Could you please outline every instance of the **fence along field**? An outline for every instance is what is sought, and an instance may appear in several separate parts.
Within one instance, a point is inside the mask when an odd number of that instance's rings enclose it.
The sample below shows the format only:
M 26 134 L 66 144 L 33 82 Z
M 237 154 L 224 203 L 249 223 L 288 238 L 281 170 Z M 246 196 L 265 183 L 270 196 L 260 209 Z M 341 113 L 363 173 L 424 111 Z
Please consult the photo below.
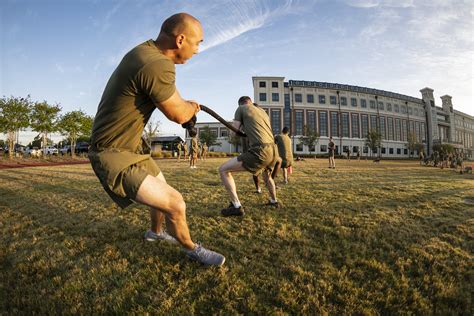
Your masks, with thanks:
M 280 186 L 278 193 L 285 209 L 265 208 L 266 194 L 255 194 L 251 177 L 248 173 L 236 175 L 236 182 L 247 212 L 243 218 L 222 218 L 218 211 L 228 203 L 216 169 L 224 159 L 214 158 L 204 162 L 198 162 L 198 169 L 189 169 L 185 162 L 157 160 L 168 181 L 182 192 L 187 203 L 188 220 L 193 238 L 227 256 L 226 264 L 221 268 L 204 268 L 186 259 L 177 246 L 161 243 L 145 243 L 141 238 L 148 225 L 146 209 L 134 206 L 119 211 L 107 197 L 89 165 L 43 167 L 0 170 L 0 313 L 139 313 L 206 314 L 331 313 L 361 313 L 472 314 L 474 212 L 474 179 L 472 175 L 460 175 L 450 170 L 419 166 L 416 162 L 395 162 L 337 161 L 337 170 L 328 170 L 326 160 L 307 159 L 296 164 L 288 186 Z

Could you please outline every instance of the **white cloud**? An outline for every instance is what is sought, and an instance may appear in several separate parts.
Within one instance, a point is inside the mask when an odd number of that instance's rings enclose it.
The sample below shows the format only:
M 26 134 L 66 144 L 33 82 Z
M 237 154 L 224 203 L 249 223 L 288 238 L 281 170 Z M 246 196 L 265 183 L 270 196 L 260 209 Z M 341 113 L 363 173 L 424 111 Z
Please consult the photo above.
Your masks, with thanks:
M 359 62 L 352 67 L 352 71 L 362 78 L 364 73 L 370 73 L 371 77 L 365 79 L 367 85 L 414 96 L 419 98 L 419 89 L 428 86 L 434 89 L 437 95 L 449 94 L 453 96 L 453 102 L 456 109 L 472 114 L 474 82 L 473 43 L 473 8 L 472 1 L 427 1 L 399 2 L 396 7 L 389 1 L 357 1 L 345 0 L 347 5 L 363 8 L 362 14 L 366 13 L 370 19 L 365 19 L 358 37 L 354 38 L 351 44 L 359 49 L 361 56 Z M 436 104 L 441 103 L 437 96 Z
M 414 5 L 414 0 L 345 0 L 344 2 L 348 5 L 353 7 L 362 8 L 388 7 L 399 8 L 404 8 L 413 7 Z
M 56 70 L 61 73 L 64 73 L 65 72 L 64 68 L 61 64 L 57 63 L 55 65 Z
M 382 35 L 387 32 L 388 29 L 399 22 L 400 22 L 401 18 L 397 11 L 393 9 L 378 9 L 372 20 L 373 22 L 362 29 L 360 33 L 360 37 L 365 40 L 368 41 L 372 40 L 372 38 L 377 36 Z
M 63 74 L 64 73 L 80 73 L 83 71 L 82 67 L 78 65 L 74 66 L 66 66 L 60 63 L 55 63 L 54 68 L 55 66 L 56 71 Z
M 249 31 L 261 28 L 269 23 L 269 21 L 279 16 L 287 14 L 291 12 L 295 9 L 295 2 L 291 0 L 287 0 L 283 2 L 269 1 L 230 1 L 226 4 L 211 8 L 205 13 L 204 28 L 209 34 L 201 49 L 201 51 L 223 44 Z M 222 11 L 223 6 L 229 11 L 225 14 L 218 14 L 218 11 Z

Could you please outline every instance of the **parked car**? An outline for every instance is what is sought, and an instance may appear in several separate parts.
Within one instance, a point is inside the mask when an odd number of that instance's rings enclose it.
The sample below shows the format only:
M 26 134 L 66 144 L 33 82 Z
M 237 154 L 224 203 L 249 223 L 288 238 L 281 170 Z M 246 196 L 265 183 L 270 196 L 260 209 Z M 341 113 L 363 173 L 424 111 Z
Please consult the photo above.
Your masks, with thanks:
M 71 152 L 71 146 L 69 145 L 65 145 L 64 147 L 60 148 L 59 152 L 63 155 L 70 154 Z
M 14 147 L 14 152 L 17 153 L 24 153 L 25 150 L 25 146 L 19 144 L 15 144 Z M 9 153 L 9 148 L 7 144 L 4 149 L 4 153 L 7 154 Z
M 58 155 L 58 150 L 57 148 L 52 146 L 49 146 L 45 148 L 44 151 L 46 155 Z
M 75 147 L 75 152 L 78 153 L 88 153 L 89 149 L 89 143 L 85 142 L 78 142 Z
M 40 157 L 42 154 L 42 150 L 37 147 L 26 147 L 24 153 L 27 156 L 36 157 Z

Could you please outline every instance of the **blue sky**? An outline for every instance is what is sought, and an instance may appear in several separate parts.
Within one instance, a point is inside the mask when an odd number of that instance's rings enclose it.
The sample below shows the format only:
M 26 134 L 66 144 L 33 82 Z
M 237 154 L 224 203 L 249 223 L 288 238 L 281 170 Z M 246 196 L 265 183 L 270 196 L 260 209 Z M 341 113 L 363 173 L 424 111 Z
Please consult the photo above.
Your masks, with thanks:
M 177 12 L 188 12 L 202 21 L 205 34 L 205 41 L 200 53 L 184 65 L 177 65 L 177 87 L 184 98 L 193 99 L 212 108 L 231 120 L 239 95 L 249 95 L 253 97 L 252 76 L 282 76 L 287 79 L 334 82 L 375 88 L 420 97 L 419 90 L 427 86 L 435 90 L 436 104 L 441 105 L 440 95 L 452 95 L 455 109 L 474 115 L 473 84 L 473 1 L 427 0 L 327 0 L 316 1 L 266 0 L 219 1 L 141 0 L 111 1 L 85 0 L 1 0 L 0 5 L 1 16 L 0 39 L 0 95 L 31 96 L 33 100 L 60 103 L 64 113 L 79 108 L 94 116 L 104 87 L 109 77 L 125 53 L 143 41 L 156 37 L 165 18 Z M 153 118 L 161 122 L 161 133 L 183 135 L 182 129 L 156 111 Z M 199 114 L 198 121 L 212 120 L 205 114 Z

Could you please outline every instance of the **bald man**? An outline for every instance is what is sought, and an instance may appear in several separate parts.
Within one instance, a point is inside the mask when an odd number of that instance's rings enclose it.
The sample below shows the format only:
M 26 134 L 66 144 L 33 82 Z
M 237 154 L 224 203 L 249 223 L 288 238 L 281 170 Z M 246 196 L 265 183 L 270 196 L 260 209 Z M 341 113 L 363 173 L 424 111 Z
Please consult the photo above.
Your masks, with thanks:
M 181 194 L 167 183 L 161 171 L 149 154 L 145 153 L 141 138 L 145 126 L 156 107 L 171 121 L 182 124 L 192 119 L 201 108 L 197 102 L 182 99 L 175 85 L 175 64 L 183 64 L 197 53 L 203 38 L 202 26 L 197 19 L 186 13 L 178 13 L 166 19 L 156 40 L 149 40 L 137 46 L 127 53 L 109 79 L 99 105 L 93 127 L 89 157 L 92 166 L 103 187 L 115 203 L 124 208 L 135 202 L 150 207 L 151 227 L 145 234 L 145 239 L 149 241 L 161 240 L 181 243 L 188 257 L 206 265 L 222 265 L 226 259 L 221 254 L 211 251 L 192 241 L 186 221 L 186 205 Z M 165 220 L 167 231 L 162 229 L 162 225 Z

